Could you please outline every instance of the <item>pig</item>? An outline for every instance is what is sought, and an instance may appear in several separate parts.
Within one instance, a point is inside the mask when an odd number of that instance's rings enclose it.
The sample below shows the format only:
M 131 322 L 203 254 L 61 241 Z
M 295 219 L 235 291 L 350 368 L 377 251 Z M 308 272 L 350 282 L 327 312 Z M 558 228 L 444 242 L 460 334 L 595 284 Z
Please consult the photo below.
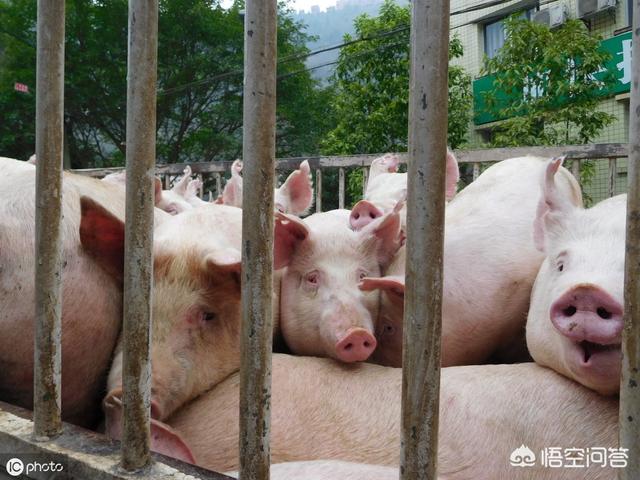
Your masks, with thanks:
M 558 176 L 559 162 L 553 162 L 547 167 L 542 183 L 542 191 L 534 228 L 536 246 L 547 257 L 542 264 L 533 288 L 526 330 L 527 343 L 534 360 L 604 395 L 616 394 L 619 389 L 621 362 L 621 335 L 623 327 L 623 306 L 626 206 L 626 196 L 622 195 L 603 201 L 588 209 L 579 208 L 567 201 L 558 190 L 553 178 Z
M 98 218 L 105 212 L 119 219 L 124 218 L 124 193 L 121 188 L 94 179 L 64 172 L 62 188 L 62 343 L 62 419 L 90 428 L 97 420 L 104 383 L 120 328 L 122 301 L 121 269 L 113 266 L 122 263 L 122 257 L 114 253 L 98 232 L 101 227 Z M 0 399 L 27 408 L 32 408 L 33 398 L 35 272 L 35 200 L 36 168 L 25 162 L 0 157 L 0 289 Z M 119 228 L 109 231 L 110 237 L 123 241 L 124 229 Z M 81 204 L 81 197 L 87 200 Z
M 399 468 L 377 465 L 363 464 L 333 460 L 317 460 L 315 461 L 309 461 L 289 462 L 276 464 L 272 464 L 270 468 L 270 479 L 275 480 L 292 480 L 296 479 L 311 480 L 397 480 L 399 477 Z M 238 472 L 229 472 L 226 474 L 234 478 L 238 478 Z
M 207 204 L 172 217 L 157 227 L 154 233 L 154 285 L 152 305 L 151 360 L 152 369 L 150 409 L 156 429 L 162 429 L 160 422 L 183 404 L 219 382 L 239 368 L 240 322 L 240 282 L 242 213 L 240 209 L 223 205 Z M 106 432 L 113 438 L 120 438 L 122 415 L 122 347 L 120 342 L 115 351 L 112 367 L 107 380 L 107 393 L 102 405 L 106 415 Z M 118 229 L 119 218 L 104 216 L 102 224 Z M 163 430 L 165 439 L 168 431 Z
M 177 181 L 171 190 L 163 190 L 161 180 L 156 177 L 155 184 L 155 206 L 160 209 L 165 211 L 170 214 L 174 215 L 207 203 L 198 197 L 197 194 L 202 184 L 201 180 L 191 178 L 192 173 L 191 169 L 188 165 L 184 170 L 184 174 L 179 181 Z M 119 185 L 123 188 L 126 186 L 126 171 L 112 173 L 105 176 L 102 181 Z
M 307 214 L 312 205 L 313 197 L 313 188 L 310 176 L 310 167 L 308 161 L 304 160 L 300 165 L 298 169 L 291 173 L 283 184 L 274 190 L 274 203 L 276 211 L 301 216 Z M 241 160 L 236 160 L 232 165 L 231 172 L 232 176 L 225 186 L 222 196 L 215 202 L 242 208 L 242 195 L 243 181 L 240 175 L 243 166 Z
M 537 456 L 544 447 L 584 448 L 593 447 L 615 448 L 618 442 L 618 403 L 616 399 L 604 397 L 550 370 L 533 363 L 452 367 L 441 369 L 438 469 L 439 478 L 452 480 L 477 478 L 504 479 L 615 479 L 614 469 L 593 465 L 587 468 L 544 468 L 539 459 L 533 467 L 510 467 L 510 455 L 524 443 Z M 400 442 L 402 370 L 365 363 L 346 365 L 327 359 L 274 354 L 272 367 L 271 458 L 272 463 L 324 460 L 332 460 L 398 467 Z M 200 466 L 218 471 L 229 471 L 238 469 L 239 377 L 236 373 L 174 414 L 166 422 L 182 443 L 173 453 L 178 456 L 187 448 Z
M 371 167 L 370 176 L 363 199 L 353 207 L 350 217 L 350 225 L 355 230 L 359 230 L 373 220 L 392 210 L 398 203 L 406 200 L 407 192 L 407 173 L 396 173 L 400 158 L 396 155 L 388 154 L 373 161 Z M 455 196 L 459 177 L 459 171 L 457 161 L 452 151 L 448 149 L 445 162 L 446 174 L 445 196 L 448 202 Z M 403 208 L 400 212 L 403 230 L 406 229 L 406 209 Z
M 401 244 L 400 217 L 396 210 L 379 218 L 357 233 L 348 227 L 349 212 L 343 209 L 311 215 L 302 221 L 294 216 L 277 213 L 276 218 L 274 245 L 274 265 L 276 269 L 284 268 L 281 274 L 279 327 L 284 341 L 290 350 L 296 354 L 327 356 L 346 362 L 365 361 L 376 348 L 373 323 L 378 313 L 378 295 L 359 290 L 358 282 L 364 278 L 378 274 L 381 268 L 387 265 Z
M 522 157 L 502 161 L 490 167 L 471 184 L 460 192 L 446 207 L 443 275 L 442 366 L 450 366 L 485 362 L 491 357 L 513 349 L 516 360 L 526 355 L 523 339 L 531 289 L 544 255 L 534 245 L 532 220 L 535 216 L 540 188 L 539 179 L 549 163 L 548 159 L 536 157 Z M 403 333 L 405 253 L 403 247 L 386 270 L 383 277 L 362 279 L 361 288 L 366 291 L 382 290 L 381 307 L 376 326 L 378 346 L 373 360 L 385 365 L 400 367 L 402 362 L 402 337 Z M 558 194 L 569 204 L 580 207 L 582 203 L 580 187 L 570 173 L 563 167 L 555 180 Z

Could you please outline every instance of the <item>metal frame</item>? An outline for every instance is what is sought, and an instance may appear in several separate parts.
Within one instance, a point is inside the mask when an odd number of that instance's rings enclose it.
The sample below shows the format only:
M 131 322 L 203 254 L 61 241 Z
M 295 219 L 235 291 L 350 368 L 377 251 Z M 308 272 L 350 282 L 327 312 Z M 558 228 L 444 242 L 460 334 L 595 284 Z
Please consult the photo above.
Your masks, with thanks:
M 444 206 L 444 182 L 446 138 L 449 0 L 417 0 L 413 1 L 410 105 L 406 316 L 403 385 L 401 479 L 435 479 L 437 474 L 437 443 Z M 275 120 L 276 0 L 248 0 L 245 24 L 244 174 L 245 178 L 243 225 L 243 308 L 240 421 L 241 479 L 269 479 L 271 310 L 274 170 L 296 168 L 301 159 L 290 159 L 275 165 Z M 0 441 L 30 450 L 51 453 L 64 451 L 78 466 L 76 472 L 100 472 L 101 478 L 122 478 L 113 468 L 113 451 L 102 450 L 96 455 L 75 455 L 87 446 L 74 444 L 68 432 L 98 446 L 100 439 L 68 425 L 63 433 L 60 417 L 61 209 L 63 83 L 64 75 L 64 0 L 38 0 L 38 52 L 36 142 L 37 157 L 36 254 L 40 260 L 36 273 L 36 347 L 34 421 L 25 420 L 25 413 L 1 404 Z M 179 174 L 183 165 L 155 166 L 155 93 L 157 54 L 157 0 L 130 0 L 127 118 L 127 210 L 125 276 L 124 430 L 120 463 L 126 472 L 144 471 L 153 478 L 184 478 L 164 470 L 163 464 L 153 463 L 149 448 L 149 336 L 151 317 L 152 272 L 153 176 L 155 170 L 166 175 Z M 620 402 L 620 445 L 631 450 L 629 468 L 620 471 L 620 479 L 640 478 L 640 394 L 638 373 L 640 354 L 638 307 L 640 300 L 640 112 L 639 97 L 640 49 L 635 49 L 631 99 L 625 297 L 625 322 Z M 479 163 L 531 153 L 550 157 L 562 153 L 574 160 L 572 170 L 577 174 L 580 158 L 610 158 L 610 177 L 616 174 L 616 159 L 627 155 L 626 144 L 493 150 L 457 153 L 460 161 L 474 163 L 474 179 L 479 173 Z M 366 186 L 367 168 L 374 156 L 362 155 L 346 158 L 320 157 L 309 160 L 318 184 L 317 209 L 321 209 L 321 168 L 340 167 L 340 206 L 344 205 L 344 167 L 362 166 Z M 220 175 L 228 165 L 192 164 L 194 173 L 214 173 L 220 191 Z M 107 469 L 91 465 L 100 456 L 110 458 Z M 633 42 L 639 42 L 640 16 L 634 19 Z M 103 169 L 80 172 L 98 177 L 108 171 Z M 24 431 L 33 427 L 34 440 L 26 438 Z M 636 11 L 640 11 L 640 0 L 635 0 Z

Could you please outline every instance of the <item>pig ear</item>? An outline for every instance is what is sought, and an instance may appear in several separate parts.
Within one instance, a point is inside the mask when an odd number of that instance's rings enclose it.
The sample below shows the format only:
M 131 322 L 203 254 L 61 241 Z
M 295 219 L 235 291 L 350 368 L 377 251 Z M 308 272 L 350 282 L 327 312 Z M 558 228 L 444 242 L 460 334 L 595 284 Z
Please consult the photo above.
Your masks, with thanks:
M 402 245 L 404 238 L 401 228 L 401 222 L 399 212 L 404 203 L 399 201 L 394 210 L 381 217 L 376 219 L 361 230 L 361 235 L 365 237 L 363 244 L 368 249 L 370 245 L 366 240 L 373 239 L 376 243 L 378 261 L 382 267 L 389 264 L 398 250 Z
M 162 200 L 162 194 L 163 190 L 162 185 L 160 178 L 156 177 L 154 179 L 154 204 L 157 206 Z
M 289 207 L 287 212 L 302 216 L 310 208 L 313 198 L 313 188 L 310 176 L 310 167 L 308 161 L 304 160 L 300 165 L 299 169 L 291 173 L 282 186 L 278 189 L 280 193 L 285 199 Z
M 384 277 L 365 277 L 358 285 L 361 290 L 366 291 L 381 290 L 386 292 L 394 303 L 404 304 L 404 293 L 405 287 L 404 278 L 400 276 L 386 276 Z
M 172 187 L 172 191 L 181 196 L 185 196 L 187 189 L 189 183 L 191 179 L 191 169 L 188 165 L 184 170 L 184 174 L 176 184 Z
M 446 181 L 445 194 L 446 200 L 451 200 L 455 196 L 457 189 L 457 184 L 459 180 L 459 169 L 457 161 L 453 153 L 450 149 L 447 149 L 446 162 Z
M 153 451 L 188 463 L 195 464 L 196 460 L 190 448 L 178 432 L 174 430 L 164 423 L 154 419 L 151 419 L 151 450 Z
M 106 271 L 117 279 L 122 280 L 124 264 L 124 246 L 125 228 L 124 223 L 93 200 L 87 197 L 81 197 L 81 219 L 79 231 L 81 246 Z
M 310 232 L 302 220 L 294 216 L 287 215 L 277 211 L 275 215 L 274 240 L 274 269 L 280 269 L 290 264 L 294 253 L 298 245 L 309 237 Z
M 192 179 L 194 180 L 190 180 L 187 186 L 184 196 L 186 199 L 198 197 L 197 196 L 199 190 L 202 186 L 203 185 L 201 180 L 199 179 Z
M 237 159 L 232 163 L 231 171 L 232 177 L 236 176 L 240 176 L 240 172 L 242 171 L 243 167 L 243 163 L 241 160 Z
M 222 196 L 223 204 L 239 207 L 243 206 L 242 205 L 242 178 L 238 175 L 232 177 L 226 184 L 223 190 Z
M 205 263 L 204 267 L 207 274 L 213 277 L 218 277 L 222 275 L 231 275 L 236 281 L 239 288 L 240 284 L 241 260 L 241 253 L 237 250 L 233 248 L 228 248 L 209 253 L 205 256 L 204 263 Z
M 549 238 L 552 232 L 561 228 L 568 217 L 575 208 L 571 203 L 569 199 L 562 195 L 558 190 L 555 181 L 555 175 L 561 166 L 565 157 L 556 157 L 549 162 L 542 177 L 541 192 L 541 196 L 537 208 L 536 217 L 534 221 L 534 241 L 536 248 L 543 253 L 548 246 Z

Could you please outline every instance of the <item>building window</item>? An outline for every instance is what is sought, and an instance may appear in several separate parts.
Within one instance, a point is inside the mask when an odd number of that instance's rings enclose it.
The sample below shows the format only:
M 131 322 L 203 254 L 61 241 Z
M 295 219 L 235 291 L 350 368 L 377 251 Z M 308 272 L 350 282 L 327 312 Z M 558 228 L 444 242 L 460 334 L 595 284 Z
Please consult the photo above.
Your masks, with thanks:
M 509 17 L 506 16 L 500 19 L 484 24 L 484 49 L 485 53 L 489 58 L 493 58 L 497 53 L 500 48 L 505 44 L 505 38 L 504 21 Z M 525 18 L 530 20 L 536 8 L 532 8 L 522 12 L 520 15 L 521 18 Z

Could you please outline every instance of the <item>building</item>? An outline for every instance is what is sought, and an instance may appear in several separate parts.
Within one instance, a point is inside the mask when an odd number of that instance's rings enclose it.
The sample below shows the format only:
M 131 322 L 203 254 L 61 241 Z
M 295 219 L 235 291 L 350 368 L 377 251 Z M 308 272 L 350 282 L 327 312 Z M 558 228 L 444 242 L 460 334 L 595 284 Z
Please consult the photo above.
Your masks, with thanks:
M 631 41 L 632 0 L 516 0 L 501 2 L 493 0 L 451 0 L 451 35 L 457 35 L 463 43 L 464 56 L 454 61 L 465 68 L 472 76 L 477 113 L 479 93 L 490 84 L 481 74 L 484 55 L 492 57 L 505 41 L 503 22 L 509 16 L 518 13 L 532 20 L 547 21 L 557 24 L 562 22 L 564 18 L 582 18 L 590 31 L 603 37 L 603 47 L 608 49 L 614 56 L 608 68 L 614 69 L 618 77 L 618 83 L 613 94 L 602 98 L 599 108 L 615 116 L 615 121 L 595 139 L 595 143 L 628 142 Z M 481 145 L 490 138 L 494 118 L 475 114 L 469 138 L 471 145 Z M 604 162 L 599 162 L 594 184 L 586 187 L 587 192 L 596 201 L 605 196 L 608 167 Z M 617 165 L 616 192 L 626 192 L 626 162 L 620 160 Z

